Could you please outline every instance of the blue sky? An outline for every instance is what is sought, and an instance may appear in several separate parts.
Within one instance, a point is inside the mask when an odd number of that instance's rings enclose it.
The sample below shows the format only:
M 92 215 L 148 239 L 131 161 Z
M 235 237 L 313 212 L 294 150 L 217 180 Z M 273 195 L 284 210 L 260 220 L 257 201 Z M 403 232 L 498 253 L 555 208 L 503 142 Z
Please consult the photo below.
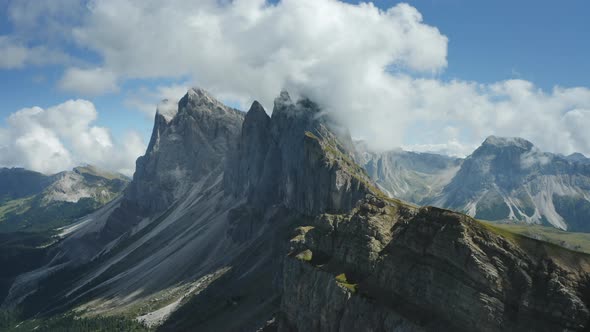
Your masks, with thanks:
M 495 83 L 517 78 L 532 84 L 533 88 L 517 85 L 525 91 L 542 91 L 538 99 L 529 101 L 527 105 L 541 104 L 544 97 L 560 99 L 554 102 L 563 105 L 546 112 L 563 113 L 582 110 L 581 118 L 586 120 L 586 96 L 564 102 L 552 91 L 555 86 L 567 88 L 581 87 L 586 88 L 590 85 L 590 45 L 587 41 L 590 23 L 586 16 L 590 11 L 590 4 L 586 1 L 524 1 L 419 0 L 406 2 L 422 15 L 422 24 L 438 29 L 441 38 L 448 38 L 447 44 L 426 47 L 430 37 L 424 36 L 425 49 L 421 50 L 421 40 L 403 49 L 415 55 L 443 48 L 446 65 L 434 62 L 442 58 L 437 52 L 420 64 L 406 64 L 412 61 L 401 57 L 400 75 L 409 75 L 411 80 L 427 79 L 443 86 L 445 92 L 471 89 L 478 96 L 460 97 L 474 101 L 480 96 L 493 104 L 484 106 L 488 113 L 508 106 L 493 103 L 497 89 L 503 90 L 501 98 L 515 99 L 505 87 L 494 88 Z M 89 125 L 108 128 L 114 141 L 124 140 L 127 133 L 135 130 L 146 143 L 151 130 L 152 120 L 148 105 L 139 106 L 131 101 L 145 98 L 146 104 L 155 103 L 158 88 L 172 86 L 177 89 L 187 84 L 205 84 L 222 98 L 236 106 L 246 107 L 252 99 L 266 97 L 253 95 L 257 89 L 221 88 L 223 81 L 211 79 L 209 75 L 241 75 L 241 71 L 204 73 L 195 68 L 170 65 L 154 73 L 141 72 L 146 66 L 130 69 L 130 73 L 120 74 L 122 54 L 107 58 L 110 47 L 121 47 L 126 40 L 114 41 L 109 34 L 101 45 L 70 34 L 72 28 L 79 28 L 100 38 L 102 31 L 91 24 L 100 24 L 98 14 L 88 15 L 85 5 L 74 10 L 74 0 L 56 0 L 54 9 L 40 8 L 49 5 L 28 1 L 3 1 L 0 7 L 0 33 L 9 43 L 27 48 L 42 47 L 68 56 L 69 60 L 41 61 L 50 63 L 40 64 L 25 60 L 22 65 L 0 64 L 0 127 L 8 127 L 7 118 L 19 109 L 37 106 L 46 109 L 70 99 L 83 99 L 92 102 L 99 117 Z M 512 126 L 491 128 L 489 133 L 471 133 L 468 128 L 472 124 L 445 117 L 444 128 L 431 127 L 432 133 L 417 137 L 404 133 L 398 137 L 376 134 L 388 130 L 379 128 L 361 130 L 359 136 L 379 140 L 424 150 L 454 151 L 449 147 L 457 144 L 465 151 L 475 146 L 484 134 L 520 134 Z M 95 68 L 116 71 L 116 88 L 102 93 L 86 93 L 61 84 L 68 68 Z M 588 137 L 573 131 L 567 135 L 573 140 L 555 145 L 540 143 L 547 150 L 561 150 L 565 153 L 577 150 L 587 153 Z M 36 16 L 14 19 L 15 6 L 35 6 L 48 17 Z M 276 82 L 284 82 L 277 89 L 293 86 L 304 94 L 316 86 L 313 78 L 304 85 L 279 78 Z M 408 128 L 431 128 L 413 117 L 404 122 Z M 373 3 L 382 10 L 397 6 L 398 2 L 382 0 Z M 291 10 L 297 5 L 279 4 L 277 12 Z M 427 32 L 420 30 L 416 34 L 408 33 L 401 38 L 418 38 Z M 222 16 L 223 8 L 211 9 L 211 17 Z M 118 3 L 108 0 L 97 6 L 106 10 L 108 5 Z M 424 111 L 412 105 L 404 113 Z M 463 85 L 456 88 L 447 84 L 455 80 Z M 436 136 L 445 129 L 450 133 L 444 137 Z M 352 14 L 342 9 L 343 20 Z M 321 1 L 327 3 L 325 9 L 330 10 L 333 1 Z M 203 7 L 212 6 L 209 0 L 203 0 Z M 498 122 L 494 118 L 481 127 Z M 277 38 L 275 47 L 280 48 L 281 39 Z M 535 132 L 534 127 L 522 132 Z M 28 164 L 15 160 L 12 164 Z M 66 149 L 70 148 L 68 142 L 63 142 Z M 396 43 L 392 48 L 392 54 L 396 52 Z M 322 66 L 313 70 L 322 72 Z M 352 60 L 359 52 L 350 55 Z M 396 16 L 390 23 L 401 18 Z M 128 7 L 120 5 L 121 11 Z M 268 61 L 262 58 L 253 61 Z M 268 91 L 269 96 L 277 91 Z M 11 164 L 5 160 L 0 163 Z M 113 41 L 113 45 L 104 44 Z

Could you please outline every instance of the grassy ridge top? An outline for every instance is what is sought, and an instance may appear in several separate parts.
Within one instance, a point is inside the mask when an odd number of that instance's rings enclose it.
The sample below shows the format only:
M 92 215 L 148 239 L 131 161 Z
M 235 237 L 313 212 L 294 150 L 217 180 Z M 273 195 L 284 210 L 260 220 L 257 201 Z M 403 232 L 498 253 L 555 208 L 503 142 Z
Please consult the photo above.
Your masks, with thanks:
M 577 251 L 590 254 L 590 233 L 585 233 L 567 232 L 551 227 L 537 225 L 507 224 L 496 223 L 485 221 L 480 221 L 489 229 L 495 230 L 496 232 L 508 237 L 512 234 L 523 236 L 529 238 L 554 244 L 570 250 Z

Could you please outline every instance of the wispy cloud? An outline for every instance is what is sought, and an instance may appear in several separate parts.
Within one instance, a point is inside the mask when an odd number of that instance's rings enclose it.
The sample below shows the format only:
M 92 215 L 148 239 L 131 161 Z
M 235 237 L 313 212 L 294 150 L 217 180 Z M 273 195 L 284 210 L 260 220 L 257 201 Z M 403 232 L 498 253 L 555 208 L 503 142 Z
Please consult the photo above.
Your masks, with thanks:
M 173 103 L 177 102 L 187 91 L 191 85 L 188 81 L 183 83 L 164 85 L 160 85 L 154 88 L 142 87 L 136 90 L 128 91 L 128 95 L 124 104 L 141 112 L 151 119 L 154 117 L 157 107 L 163 100 L 167 100 Z
M 59 88 L 65 91 L 74 92 L 86 96 L 93 96 L 120 91 L 117 83 L 117 75 L 108 69 L 100 68 L 81 69 L 81 68 L 72 67 L 67 69 L 59 82 Z

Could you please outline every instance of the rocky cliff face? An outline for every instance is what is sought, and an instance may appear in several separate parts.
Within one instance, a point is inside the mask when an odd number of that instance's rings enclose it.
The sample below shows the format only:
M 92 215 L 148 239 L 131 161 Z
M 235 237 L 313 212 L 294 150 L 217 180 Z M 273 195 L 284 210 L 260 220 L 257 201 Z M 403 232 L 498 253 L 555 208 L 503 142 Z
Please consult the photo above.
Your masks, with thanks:
M 287 92 L 283 92 L 275 101 L 272 117 L 268 116 L 260 104 L 255 102 L 248 113 L 243 125 L 241 138 L 226 170 L 224 183 L 227 192 L 237 197 L 246 196 L 249 202 L 260 207 L 266 207 L 281 204 L 305 214 L 310 215 L 326 211 L 345 212 L 353 208 L 355 203 L 374 188 L 365 172 L 353 160 L 353 151 L 347 149 L 340 141 L 350 141 L 349 137 L 339 138 L 329 127 L 327 120 L 316 104 L 306 99 L 293 102 Z
M 135 175 L 118 207 L 109 218 L 101 232 L 100 242 L 104 245 L 114 240 L 129 231 L 145 218 L 155 218 L 186 197 L 192 189 L 211 187 L 222 179 L 224 166 L 227 154 L 239 135 L 244 116 L 242 112 L 225 106 L 204 90 L 192 87 L 178 103 L 176 108 L 168 102 L 161 104 L 156 114 L 151 139 L 145 154 L 137 159 Z
M 279 330 L 357 331 L 368 328 L 379 330 L 463 330 L 467 331 L 526 330 L 582 330 L 590 318 L 588 294 L 590 259 L 587 255 L 576 255 L 567 250 L 519 236 L 503 234 L 466 216 L 437 208 L 414 208 L 399 203 L 372 197 L 364 201 L 349 215 L 322 215 L 311 224 L 299 227 L 291 241 L 292 250 L 285 267 L 281 311 L 277 316 Z
M 92 166 L 81 166 L 73 169 L 73 171 L 62 172 L 52 176 L 52 183 L 44 190 L 42 200 L 43 205 L 47 205 L 53 202 L 65 202 L 76 203 L 85 198 L 91 199 L 101 204 L 104 204 L 112 200 L 121 194 L 129 183 L 129 179 L 119 174 L 109 172 L 100 170 Z
M 588 231 L 590 226 L 586 221 L 590 216 L 590 168 L 584 162 L 568 160 L 558 155 L 540 152 L 533 144 L 520 138 L 503 138 L 491 136 L 465 160 L 456 175 L 440 194 L 425 202 L 435 205 L 459 210 L 481 219 L 494 220 L 510 220 L 549 225 L 562 229 L 577 231 Z
M 231 145 L 239 134 L 244 116 L 243 113 L 225 106 L 202 89 L 190 89 L 179 102 L 177 112 L 173 109 L 157 110 L 154 127 L 146 154 L 138 159 L 134 179 L 124 198 L 137 204 L 146 214 L 164 211 L 197 183 L 207 177 L 209 183 L 213 183 L 222 172 L 226 155 Z

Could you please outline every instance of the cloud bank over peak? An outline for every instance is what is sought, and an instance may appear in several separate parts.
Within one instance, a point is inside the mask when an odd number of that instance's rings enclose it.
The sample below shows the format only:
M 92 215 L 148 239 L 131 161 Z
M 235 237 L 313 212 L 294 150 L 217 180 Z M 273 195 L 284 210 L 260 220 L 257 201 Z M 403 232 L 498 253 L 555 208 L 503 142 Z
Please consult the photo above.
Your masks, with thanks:
M 273 3 L 263 0 L 172 0 L 168 1 L 112 0 L 91 1 L 57 0 L 45 11 L 11 10 L 13 23 L 25 32 L 40 28 L 34 24 L 44 12 L 43 21 L 60 35 L 47 40 L 63 39 L 97 55 L 96 63 L 66 67 L 59 83 L 61 89 L 89 96 L 120 92 L 126 81 L 157 80 L 173 81 L 169 88 L 161 86 L 144 91 L 126 91 L 125 103 L 153 116 L 159 95 L 174 98 L 188 85 L 202 86 L 220 99 L 240 104 L 244 110 L 256 98 L 270 111 L 275 97 L 284 88 L 294 95 L 306 96 L 318 102 L 342 124 L 349 127 L 353 136 L 380 150 L 403 147 L 424 151 L 435 151 L 462 156 L 469 153 L 489 135 L 520 136 L 532 141 L 543 150 L 567 154 L 578 151 L 590 156 L 590 133 L 584 125 L 590 121 L 590 89 L 583 87 L 566 88 L 557 86 L 550 91 L 542 91 L 531 82 L 523 80 L 508 80 L 492 83 L 438 79 L 447 67 L 447 48 L 453 46 L 443 32 L 425 22 L 417 9 L 402 2 L 383 10 L 370 3 L 350 4 L 335 0 L 283 0 Z M 12 8 L 35 6 L 36 0 L 12 1 Z
M 533 83 L 522 80 L 508 80 L 491 84 L 482 84 L 457 80 L 448 82 L 436 79 L 436 74 L 444 71 L 447 65 L 448 38 L 435 27 L 426 24 L 417 9 L 403 2 L 383 11 L 370 3 L 348 4 L 334 0 L 284 0 L 272 5 L 264 0 L 208 1 L 175 0 L 157 4 L 150 1 L 105 0 L 91 3 L 82 24 L 75 28 L 73 37 L 79 45 L 92 49 L 102 57 L 101 67 L 105 72 L 114 73 L 122 80 L 132 78 L 183 77 L 189 73 L 193 84 L 204 87 L 220 98 L 238 101 L 245 109 L 254 98 L 270 109 L 274 98 L 282 88 L 296 95 L 305 95 L 318 101 L 341 122 L 351 128 L 352 134 L 367 141 L 374 149 L 388 149 L 401 146 L 436 150 L 463 156 L 490 134 L 527 137 L 544 149 L 566 153 L 577 151 L 590 154 L 590 135 L 572 119 L 586 118 L 590 103 L 590 90 L 586 88 L 556 88 L 549 92 L 539 91 Z M 68 82 L 67 70 L 62 83 Z
M 0 166 L 17 166 L 49 174 L 58 172 L 88 163 L 102 168 L 115 170 L 127 175 L 132 175 L 135 167 L 135 159 L 144 152 L 145 146 L 140 135 L 133 132 L 128 132 L 122 144 L 114 141 L 111 134 L 107 128 L 93 125 L 98 115 L 94 105 L 90 102 L 85 100 L 69 100 L 61 104 L 44 109 L 40 107 L 25 108 L 11 114 L 8 118 L 6 127 L 0 127 Z

